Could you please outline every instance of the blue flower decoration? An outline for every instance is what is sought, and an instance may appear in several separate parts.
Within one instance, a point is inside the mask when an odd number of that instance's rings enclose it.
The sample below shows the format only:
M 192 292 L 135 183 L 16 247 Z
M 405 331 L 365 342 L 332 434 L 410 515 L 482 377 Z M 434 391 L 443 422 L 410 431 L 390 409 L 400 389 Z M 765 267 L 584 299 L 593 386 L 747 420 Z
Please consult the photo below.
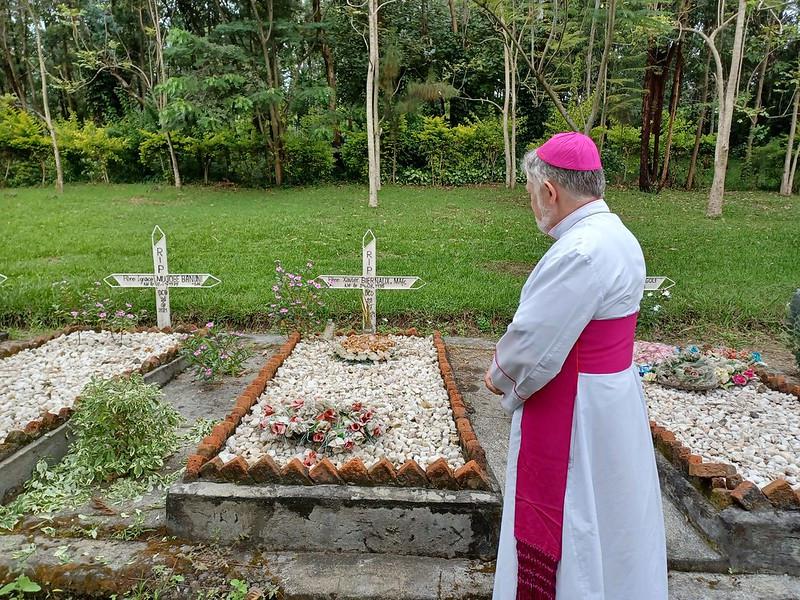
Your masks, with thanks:
M 643 364 L 639 365 L 639 372 L 640 376 L 644 376 L 647 372 L 648 373 L 652 371 L 652 366 L 648 364 Z
M 751 354 L 751 358 L 754 362 L 761 363 L 762 361 L 762 356 L 760 352 L 752 352 Z
M 695 345 L 693 345 L 688 348 L 689 353 L 696 354 L 700 353 L 700 349 Z

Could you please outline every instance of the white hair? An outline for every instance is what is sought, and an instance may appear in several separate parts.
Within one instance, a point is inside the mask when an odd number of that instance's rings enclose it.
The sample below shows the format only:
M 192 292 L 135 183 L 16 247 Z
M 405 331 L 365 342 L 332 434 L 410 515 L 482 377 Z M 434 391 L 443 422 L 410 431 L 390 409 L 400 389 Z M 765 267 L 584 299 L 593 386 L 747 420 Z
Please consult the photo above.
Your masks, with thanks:
M 603 197 L 606 185 L 603 169 L 587 171 L 580 171 L 564 169 L 552 166 L 544 161 L 537 155 L 534 149 L 525 154 L 522 160 L 522 166 L 529 181 L 540 184 L 549 181 L 558 185 L 581 199 Z

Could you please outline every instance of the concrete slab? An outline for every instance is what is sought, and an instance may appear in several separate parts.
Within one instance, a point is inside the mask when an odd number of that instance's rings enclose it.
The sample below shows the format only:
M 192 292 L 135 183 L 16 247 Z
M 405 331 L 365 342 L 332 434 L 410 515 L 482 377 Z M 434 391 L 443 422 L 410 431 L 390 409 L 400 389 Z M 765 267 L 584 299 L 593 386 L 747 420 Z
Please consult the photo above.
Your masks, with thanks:
M 272 550 L 362 552 L 452 558 L 461 557 L 491 560 L 496 555 L 501 509 L 500 494 L 480 491 L 329 485 L 302 486 L 274 485 L 247 486 L 221 483 L 195 482 L 176 484 L 170 487 L 167 499 L 167 526 L 170 533 L 183 539 L 232 544 L 243 540 Z

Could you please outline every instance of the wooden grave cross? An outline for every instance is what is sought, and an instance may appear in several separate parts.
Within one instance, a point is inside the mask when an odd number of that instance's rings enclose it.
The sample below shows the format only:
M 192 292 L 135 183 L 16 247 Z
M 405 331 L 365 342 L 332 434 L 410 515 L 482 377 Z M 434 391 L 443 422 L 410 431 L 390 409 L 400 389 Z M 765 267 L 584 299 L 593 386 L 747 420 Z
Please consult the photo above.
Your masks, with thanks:
M 334 275 L 321 275 L 317 277 L 330 289 L 362 289 L 363 326 L 364 330 L 372 333 L 376 333 L 376 290 L 418 290 L 427 283 L 421 281 L 419 277 L 409 276 L 378 276 L 376 270 L 376 238 L 371 230 L 367 230 L 363 237 L 362 244 L 362 276 Z M 415 285 L 420 281 L 421 285 Z
M 156 225 L 151 235 L 154 270 L 153 274 L 125 274 L 115 273 L 108 276 L 104 279 L 105 283 L 114 288 L 155 288 L 157 320 L 158 328 L 171 327 L 169 288 L 210 288 L 220 284 L 221 280 L 210 274 L 170 274 L 168 269 L 166 234 Z

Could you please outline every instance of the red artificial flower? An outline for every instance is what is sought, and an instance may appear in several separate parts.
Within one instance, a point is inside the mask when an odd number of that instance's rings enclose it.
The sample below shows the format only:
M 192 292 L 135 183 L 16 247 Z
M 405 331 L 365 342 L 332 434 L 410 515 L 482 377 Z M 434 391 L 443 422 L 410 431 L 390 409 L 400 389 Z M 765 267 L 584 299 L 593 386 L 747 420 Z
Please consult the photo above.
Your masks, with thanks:
M 381 427 L 380 426 L 376 426 L 372 431 L 372 435 L 375 437 L 381 436 L 383 432 Z
M 348 430 L 354 432 L 360 431 L 363 427 L 362 423 L 357 422 L 353 422 L 348 426 Z
M 274 408 L 270 405 L 264 405 L 263 410 L 263 416 L 268 417 L 274 414 L 275 412 Z
M 353 412 L 360 412 L 362 409 L 362 404 L 361 402 L 357 402 L 353 404 L 352 408 Z
M 282 435 L 286 433 L 287 427 L 286 423 L 279 423 L 277 422 L 272 424 L 271 428 L 271 432 L 276 435 Z
M 344 445 L 344 449 L 346 450 L 350 450 L 355 446 L 355 442 L 353 440 L 349 439 L 345 441 Z
M 316 462 L 317 458 L 317 454 L 315 452 L 311 451 L 306 456 L 303 461 L 304 466 L 308 467 L 312 467 Z
M 304 400 L 302 399 L 296 399 L 292 401 L 290 405 L 292 409 L 298 410 L 304 406 Z
M 312 436 L 312 441 L 316 443 L 320 443 L 324 441 L 326 435 L 322 432 L 317 432 Z
M 366 424 L 368 422 L 374 417 L 374 413 L 369 410 L 367 411 L 361 415 L 360 419 L 362 423 Z
M 318 421 L 327 421 L 332 423 L 336 421 L 336 412 L 332 409 L 328 409 L 316 417 Z

